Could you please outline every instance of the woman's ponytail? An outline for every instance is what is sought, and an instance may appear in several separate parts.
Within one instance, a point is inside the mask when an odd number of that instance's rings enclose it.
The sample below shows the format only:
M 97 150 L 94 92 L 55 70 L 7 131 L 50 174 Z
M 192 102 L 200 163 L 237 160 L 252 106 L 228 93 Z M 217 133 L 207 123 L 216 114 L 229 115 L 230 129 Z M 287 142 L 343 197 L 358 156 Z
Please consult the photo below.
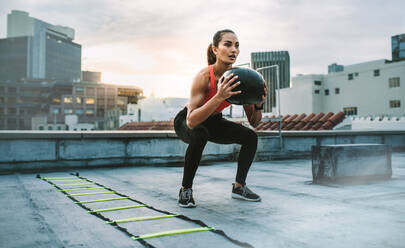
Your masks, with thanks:
M 216 60 L 216 56 L 213 51 L 212 48 L 212 43 L 210 44 L 209 45 L 207 49 L 207 59 L 208 65 L 210 65 L 215 64 Z

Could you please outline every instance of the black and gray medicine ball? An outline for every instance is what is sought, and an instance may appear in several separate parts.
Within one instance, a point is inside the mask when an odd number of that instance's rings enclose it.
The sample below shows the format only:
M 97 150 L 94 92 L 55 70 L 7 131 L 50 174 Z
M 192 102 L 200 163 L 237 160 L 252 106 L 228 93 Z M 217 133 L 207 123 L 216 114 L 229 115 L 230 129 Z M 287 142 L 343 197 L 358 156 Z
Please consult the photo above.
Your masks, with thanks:
M 238 105 L 249 104 L 254 104 L 259 103 L 262 99 L 263 94 L 264 96 L 264 85 L 265 81 L 262 75 L 253 69 L 241 67 L 235 67 L 225 72 L 223 76 L 225 77 L 232 73 L 238 76 L 238 79 L 234 82 L 240 81 L 239 85 L 232 90 L 237 91 L 241 90 L 242 93 L 234 95 L 227 99 L 229 103 Z

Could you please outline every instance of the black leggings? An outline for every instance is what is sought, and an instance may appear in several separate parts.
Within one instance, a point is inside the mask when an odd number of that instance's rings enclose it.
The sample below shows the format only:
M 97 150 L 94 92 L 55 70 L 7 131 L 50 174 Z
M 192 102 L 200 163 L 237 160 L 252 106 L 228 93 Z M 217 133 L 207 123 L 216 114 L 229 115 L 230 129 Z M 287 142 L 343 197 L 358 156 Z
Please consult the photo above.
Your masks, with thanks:
M 211 116 L 193 129 L 189 129 L 186 123 L 187 108 L 183 108 L 177 115 L 174 120 L 174 126 L 176 133 L 180 139 L 189 144 L 185 156 L 185 161 L 182 185 L 185 188 L 191 188 L 193 183 L 194 178 L 205 146 L 208 141 L 221 144 L 240 144 L 241 146 L 238 162 L 238 167 L 236 177 L 236 182 L 244 185 L 250 167 L 255 155 L 257 146 L 257 135 L 253 130 L 242 125 L 222 118 L 222 114 L 218 114 Z

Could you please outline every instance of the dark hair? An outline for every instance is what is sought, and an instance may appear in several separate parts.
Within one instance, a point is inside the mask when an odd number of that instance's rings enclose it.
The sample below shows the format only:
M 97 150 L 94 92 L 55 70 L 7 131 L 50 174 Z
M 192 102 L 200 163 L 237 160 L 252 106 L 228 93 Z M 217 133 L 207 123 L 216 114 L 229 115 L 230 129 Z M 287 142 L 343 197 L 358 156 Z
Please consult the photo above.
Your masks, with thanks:
M 211 65 L 215 63 L 216 61 L 216 56 L 213 51 L 212 49 L 212 45 L 213 46 L 217 47 L 222 38 L 222 36 L 226 33 L 231 33 L 235 34 L 232 30 L 228 29 L 223 29 L 225 30 L 221 30 L 217 31 L 213 37 L 213 42 L 209 44 L 207 51 L 207 59 L 208 65 Z

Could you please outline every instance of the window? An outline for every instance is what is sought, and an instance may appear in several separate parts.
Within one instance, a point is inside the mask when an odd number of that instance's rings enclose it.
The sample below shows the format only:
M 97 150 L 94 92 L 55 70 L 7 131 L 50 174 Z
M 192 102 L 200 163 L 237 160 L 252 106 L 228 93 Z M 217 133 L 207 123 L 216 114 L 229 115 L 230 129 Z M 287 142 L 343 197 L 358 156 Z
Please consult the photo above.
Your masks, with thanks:
M 16 93 L 16 88 L 14 87 L 9 87 L 8 89 L 8 93 Z
M 76 92 L 76 93 L 83 94 L 84 90 L 84 88 L 82 87 L 77 87 L 75 88 Z
M 399 77 L 395 77 L 393 78 L 389 78 L 389 88 L 401 87 L 400 86 L 400 79 Z
M 108 107 L 114 107 L 115 103 L 114 99 L 108 99 L 108 103 L 107 101 L 108 105 Z
M 43 126 L 39 126 L 39 130 L 44 130 L 44 127 Z
M 76 102 L 77 104 L 81 104 L 82 102 L 82 98 L 80 97 L 76 97 Z
M 346 115 L 357 115 L 357 107 L 345 107 L 343 110 L 343 111 L 345 114 Z
M 87 95 L 89 95 L 94 96 L 95 92 L 95 89 L 93 88 L 87 88 L 86 91 Z
M 14 118 L 10 118 L 7 120 L 8 128 L 13 128 L 14 129 L 16 125 L 16 119 Z
M 104 88 L 97 88 L 97 96 L 101 96 L 104 97 L 105 95 L 105 93 Z
M 126 98 L 121 97 L 117 99 L 117 105 L 121 106 L 126 105 Z
M 82 115 L 83 113 L 83 109 L 75 109 L 75 113 L 79 115 Z
M 4 110 L 1 106 L 0 108 L 0 114 L 3 115 L 4 114 Z
M 323 83 L 321 81 L 314 81 L 314 84 L 319 86 Z
M 355 77 L 359 76 L 359 74 L 360 73 L 356 72 L 354 74 Z
M 72 97 L 64 97 L 63 100 L 64 103 L 72 103 L 73 99 L 72 101 Z
M 62 130 L 61 126 L 57 126 L 57 130 Z
M 16 97 L 8 97 L 8 103 L 16 103 Z
M 335 94 L 340 94 L 340 88 L 335 88 Z
M 315 90 L 314 92 L 315 94 L 319 94 L 321 92 L 319 90 Z
M 64 109 L 64 114 L 72 114 L 73 113 L 73 109 Z
M 109 98 L 116 96 L 115 95 L 115 89 L 113 88 L 108 88 L 107 90 L 107 94 Z
M 381 70 L 378 69 L 374 70 L 374 77 L 380 76 L 380 71 Z
M 104 117 L 104 109 L 97 109 L 97 117 Z
M 86 115 L 93 115 L 94 113 L 94 109 L 87 109 L 86 111 Z
M 8 108 L 8 114 L 16 114 L 17 110 L 16 112 L 16 108 Z
M 53 114 L 59 114 L 60 110 L 59 108 L 53 108 L 52 111 Z
M 349 73 L 351 74 L 348 74 L 348 80 L 353 80 L 353 73 Z
M 4 103 L 4 98 L 2 97 L 0 97 L 0 104 L 3 103 Z
M 400 108 L 400 100 L 392 100 L 389 102 L 390 108 Z
M 93 105 L 94 103 L 94 98 L 86 98 L 86 104 L 89 105 Z
M 59 103 L 62 101 L 58 98 L 53 98 L 52 101 L 54 103 Z
M 52 126 L 48 126 L 48 130 L 53 130 L 53 127 Z
M 24 129 L 25 128 L 25 124 L 24 119 L 20 119 L 19 122 L 19 127 L 20 129 Z
M 325 95 L 329 95 L 329 89 L 325 89 Z

